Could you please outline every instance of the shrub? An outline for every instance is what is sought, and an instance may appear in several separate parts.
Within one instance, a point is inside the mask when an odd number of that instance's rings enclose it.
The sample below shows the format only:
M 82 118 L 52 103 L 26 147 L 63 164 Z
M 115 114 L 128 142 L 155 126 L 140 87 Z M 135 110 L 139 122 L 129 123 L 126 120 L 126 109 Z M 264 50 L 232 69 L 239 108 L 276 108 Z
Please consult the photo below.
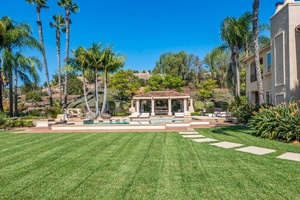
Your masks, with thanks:
M 0 112 L 0 126 L 5 125 L 6 120 L 5 117 L 6 119 L 6 114 L 4 112 Z
M 222 101 L 221 103 L 220 101 L 220 106 L 223 111 L 227 110 L 229 108 L 229 104 L 226 102 Z
M 200 112 L 193 112 L 192 111 L 191 116 L 200 116 Z
M 38 109 L 33 109 L 28 111 L 28 115 L 35 117 L 39 117 L 41 115 L 41 111 Z
M 253 117 L 249 124 L 252 129 L 253 129 L 255 134 L 262 137 L 272 139 L 281 139 L 289 141 L 294 140 L 300 141 L 300 108 L 299 104 L 292 101 L 288 104 L 284 103 L 273 106 L 261 106 L 258 111 L 253 113 Z
M 120 108 L 124 109 L 125 110 L 129 109 L 129 108 L 131 104 L 127 102 L 123 101 L 120 103 Z
M 58 114 L 62 114 L 64 113 L 62 109 L 55 107 L 47 107 L 49 108 L 45 108 L 45 112 L 48 117 L 52 118 L 56 118 Z
M 197 111 L 202 111 L 204 107 L 204 103 L 200 101 L 196 101 L 194 104 L 194 109 Z
M 205 106 L 206 110 L 206 112 L 211 113 L 213 113 L 215 108 L 215 106 L 214 102 L 206 102 Z
M 260 106 L 255 106 L 247 103 L 245 104 L 233 107 L 231 107 L 231 112 L 232 116 L 236 117 L 238 121 L 238 123 L 248 123 L 248 122 L 252 117 L 254 112 L 258 111 L 259 107 Z
M 130 114 L 131 113 L 119 112 L 117 113 L 112 113 L 112 116 L 129 116 Z
M 42 99 L 42 94 L 43 93 L 39 92 L 31 91 L 33 92 L 28 92 L 25 96 L 25 100 L 27 101 L 31 100 L 35 102 L 40 102 Z

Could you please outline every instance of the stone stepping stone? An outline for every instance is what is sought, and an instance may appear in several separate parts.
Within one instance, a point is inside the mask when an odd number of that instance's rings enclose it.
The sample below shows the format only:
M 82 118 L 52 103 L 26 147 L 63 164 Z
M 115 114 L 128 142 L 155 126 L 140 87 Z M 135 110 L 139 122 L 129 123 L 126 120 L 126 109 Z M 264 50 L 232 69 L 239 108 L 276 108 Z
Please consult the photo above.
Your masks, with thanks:
M 184 135 L 190 135 L 199 134 L 199 133 L 195 131 L 192 131 L 188 132 L 179 132 L 179 134 Z
M 243 144 L 241 144 L 230 142 L 220 142 L 211 144 L 212 145 L 220 147 L 230 149 L 228 148 L 233 148 L 243 146 Z
M 210 138 L 202 138 L 200 139 L 193 139 L 193 141 L 201 143 L 206 142 L 213 142 L 218 141 L 218 140 Z
M 294 153 L 289 152 L 285 153 L 277 157 L 277 158 L 289 160 L 296 161 L 300 162 L 300 154 L 298 153 Z
M 185 138 L 204 138 L 204 136 L 199 134 L 195 135 L 181 135 Z
M 271 153 L 276 151 L 276 150 L 265 148 L 258 147 L 254 146 L 248 146 L 250 147 L 246 147 L 237 149 L 236 150 L 249 153 L 258 155 L 262 155 Z

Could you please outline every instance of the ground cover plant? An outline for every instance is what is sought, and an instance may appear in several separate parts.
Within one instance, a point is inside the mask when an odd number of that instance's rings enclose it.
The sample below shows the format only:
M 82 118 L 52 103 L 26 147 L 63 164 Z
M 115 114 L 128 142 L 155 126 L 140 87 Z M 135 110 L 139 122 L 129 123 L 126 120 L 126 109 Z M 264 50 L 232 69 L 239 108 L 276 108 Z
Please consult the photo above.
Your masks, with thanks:
M 221 140 L 237 142 L 245 144 L 272 148 L 279 151 L 268 155 L 259 156 L 236 151 L 232 149 L 224 149 L 206 144 L 196 143 L 189 139 L 185 139 L 176 132 L 126 133 L 15 133 L 8 131 L 0 132 L 0 199 L 297 199 L 300 195 L 299 185 L 300 181 L 297 175 L 300 171 L 298 162 L 282 160 L 275 158 L 279 154 L 287 151 L 300 153 L 299 147 L 291 144 L 286 144 L 253 136 L 246 127 L 223 127 L 219 128 L 198 130 L 204 135 Z

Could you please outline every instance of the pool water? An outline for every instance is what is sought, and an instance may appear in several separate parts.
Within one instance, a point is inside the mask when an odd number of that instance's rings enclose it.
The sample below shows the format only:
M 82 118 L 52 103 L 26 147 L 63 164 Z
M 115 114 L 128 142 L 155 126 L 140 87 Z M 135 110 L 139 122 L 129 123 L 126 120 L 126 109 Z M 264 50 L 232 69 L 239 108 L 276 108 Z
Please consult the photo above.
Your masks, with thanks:
M 183 120 L 174 120 L 159 119 L 155 120 L 141 121 L 128 121 L 130 122 L 124 121 L 125 122 L 121 121 L 117 121 L 103 122 L 99 122 L 99 124 L 158 124 L 168 122 L 174 123 L 179 122 L 183 122 Z

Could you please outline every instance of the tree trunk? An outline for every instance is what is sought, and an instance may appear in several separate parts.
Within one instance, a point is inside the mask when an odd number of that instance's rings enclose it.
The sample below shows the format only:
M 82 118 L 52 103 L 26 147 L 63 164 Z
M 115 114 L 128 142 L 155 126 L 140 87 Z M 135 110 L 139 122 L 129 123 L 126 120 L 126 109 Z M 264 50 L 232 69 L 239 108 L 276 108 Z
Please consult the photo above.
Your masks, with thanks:
M 91 113 L 91 112 L 90 108 L 88 104 L 86 91 L 85 80 L 84 69 L 82 74 L 83 78 L 83 83 L 84 97 L 87 109 L 88 109 L 89 113 Z
M 253 5 L 253 22 L 252 20 L 253 28 L 253 33 L 254 51 L 254 56 L 256 72 L 257 82 L 258 91 L 259 99 L 259 104 L 260 104 L 264 103 L 263 86 L 261 74 L 260 63 L 259 55 L 258 36 L 258 25 L 259 21 L 258 18 L 259 0 L 254 0 Z
M 56 39 L 57 49 L 57 53 L 58 69 L 58 78 L 59 94 L 59 105 L 62 106 L 62 100 L 61 85 L 61 66 L 60 51 L 60 30 L 58 29 L 56 29 Z
M 9 74 L 9 78 L 8 76 L 9 80 L 9 116 L 12 117 L 13 117 L 13 82 L 12 77 L 13 79 L 12 74 L 12 69 L 10 69 Z
M 234 75 L 234 79 L 233 83 L 234 81 L 234 86 L 232 87 L 234 91 L 235 92 L 233 92 L 236 98 L 237 94 L 237 75 L 236 70 L 237 72 L 236 67 L 236 63 L 235 54 L 234 50 L 231 50 L 231 58 L 232 66 L 231 64 L 232 68 L 232 71 Z
M 106 70 L 104 70 L 104 87 L 103 102 L 101 112 L 102 113 L 104 113 L 106 107 L 107 97 L 107 74 L 108 74 Z
M 4 112 L 3 105 L 2 97 L 3 95 L 3 91 L 2 93 L 3 89 L 3 84 L 2 73 L 1 58 L 0 60 L 0 112 Z
M 97 118 L 99 115 L 99 107 L 98 103 L 99 105 L 98 92 L 98 84 L 97 75 L 98 71 L 97 73 L 97 68 L 95 68 L 95 102 L 96 116 Z
M 239 55 L 237 52 L 235 55 L 235 68 L 236 72 L 235 70 L 236 78 L 236 96 L 240 96 L 240 80 L 239 65 Z
M 17 75 L 17 71 L 15 68 L 14 77 L 14 117 L 18 117 L 17 116 L 18 109 L 17 111 L 18 105 L 18 100 L 17 87 L 17 83 L 18 79 Z
M 48 69 L 47 64 L 45 48 L 43 38 L 42 23 L 40 19 L 40 9 L 37 5 L 37 9 L 38 21 L 37 21 L 39 33 L 40 38 L 40 42 L 42 46 L 42 53 L 44 69 L 46 78 L 47 85 L 49 98 L 49 102 L 51 107 L 53 106 L 52 93 L 50 85 Z
M 68 64 L 69 54 L 69 40 L 70 36 L 69 31 L 70 33 L 69 24 L 70 26 L 69 15 L 69 11 L 70 10 L 66 9 L 66 55 L 65 60 L 66 64 Z M 64 108 L 67 108 L 67 104 L 68 88 L 68 71 L 67 69 L 65 76 L 65 82 L 64 99 Z

